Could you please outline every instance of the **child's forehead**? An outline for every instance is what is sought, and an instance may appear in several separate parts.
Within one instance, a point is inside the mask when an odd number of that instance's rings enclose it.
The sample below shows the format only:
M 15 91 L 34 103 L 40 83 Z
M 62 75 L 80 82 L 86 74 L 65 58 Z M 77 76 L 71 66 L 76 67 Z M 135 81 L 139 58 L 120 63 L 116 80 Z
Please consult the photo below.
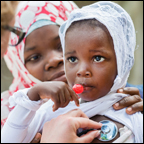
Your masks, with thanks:
M 85 28 L 85 27 L 89 28 L 93 28 L 93 29 L 97 27 L 99 27 L 104 28 L 105 26 L 97 20 L 93 18 L 94 19 L 80 19 L 82 20 L 72 22 L 68 28 L 66 32 L 72 29 L 77 28 Z
M 92 27 L 87 28 L 87 25 L 84 30 L 82 27 L 78 27 L 80 28 L 78 30 L 77 27 L 75 29 L 71 29 L 71 30 L 67 32 L 65 40 L 65 50 L 64 52 L 65 56 L 68 55 L 78 54 L 83 54 L 84 58 L 85 57 L 87 53 L 87 56 L 90 56 L 94 54 L 98 53 L 104 56 L 110 56 L 112 52 L 115 56 L 115 53 L 112 39 L 109 34 L 109 37 L 102 28 L 98 27 L 97 26 L 97 29 L 90 28 Z
M 84 39 L 84 42 L 89 42 L 87 41 L 91 40 L 91 43 L 89 44 L 93 44 L 93 43 L 97 45 L 100 45 L 104 43 L 109 44 L 113 47 L 113 40 L 109 32 L 105 26 L 101 23 L 99 22 L 95 19 L 91 19 L 87 20 L 77 21 L 71 25 L 68 29 L 66 33 L 65 39 L 66 39 L 65 43 L 67 44 L 68 43 L 73 43 L 72 45 L 76 44 L 77 43 L 81 43 Z M 69 38 L 69 42 L 68 40 Z
M 108 29 L 107 29 L 105 25 L 100 22 L 96 19 L 89 19 L 85 20 L 82 20 L 73 22 L 68 29 L 67 28 L 66 35 L 69 31 L 73 31 L 77 33 L 75 34 L 76 36 L 79 32 L 79 29 L 87 31 L 86 30 L 89 32 L 85 35 L 91 34 L 92 36 L 94 33 L 99 34 L 99 30 L 100 32 L 101 30 L 105 32 L 106 33 L 108 37 L 112 37 L 111 36 Z M 85 36 L 84 34 L 83 36 Z

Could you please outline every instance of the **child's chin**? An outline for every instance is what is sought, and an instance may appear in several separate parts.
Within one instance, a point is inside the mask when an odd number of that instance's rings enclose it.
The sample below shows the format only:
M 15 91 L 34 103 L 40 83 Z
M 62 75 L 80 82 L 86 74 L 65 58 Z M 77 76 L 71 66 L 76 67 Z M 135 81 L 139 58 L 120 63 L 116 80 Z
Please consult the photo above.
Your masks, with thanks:
M 86 102 L 93 101 L 99 98 L 95 98 L 85 97 L 79 96 L 82 100 Z

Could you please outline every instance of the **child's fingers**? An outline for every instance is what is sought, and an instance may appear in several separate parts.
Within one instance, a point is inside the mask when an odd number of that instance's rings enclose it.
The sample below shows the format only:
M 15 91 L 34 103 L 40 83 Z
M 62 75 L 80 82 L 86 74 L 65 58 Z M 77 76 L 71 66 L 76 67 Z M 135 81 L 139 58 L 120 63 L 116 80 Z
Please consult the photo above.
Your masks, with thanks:
M 59 107 L 63 107 L 67 106 L 70 101 L 71 101 L 71 97 L 69 91 L 66 89 L 65 88 L 63 93 L 61 93 L 60 98 L 63 97 L 65 97 L 65 101 L 60 101 L 60 103 Z M 63 95 L 63 96 L 62 97 L 62 95 Z
M 52 97 L 51 98 L 54 103 L 53 107 L 53 111 L 56 111 L 59 107 L 63 107 L 67 106 L 70 101 L 73 100 L 74 100 L 76 105 L 79 106 L 79 101 L 77 96 L 73 90 L 68 87 L 66 87 L 66 88 L 62 90 L 58 93 L 56 93 L 58 94 Z
M 52 106 L 53 112 L 57 110 L 57 108 L 55 104 Z
M 56 111 L 58 108 L 67 106 L 68 104 L 71 100 L 70 94 L 68 90 L 66 89 L 62 90 L 61 90 L 57 95 L 54 101 L 53 111 Z
M 68 87 L 70 94 L 73 100 L 74 100 L 76 105 L 79 106 L 79 102 L 78 97 L 74 91 L 69 87 Z
M 61 107 L 65 104 L 67 100 L 65 90 L 61 90 L 59 93 L 59 96 L 58 94 L 60 102 L 59 105 Z
M 68 89 L 65 89 L 65 92 L 66 102 L 64 106 L 68 105 L 68 104 L 72 99 L 70 93 Z
M 54 113 L 58 108 L 58 107 L 55 103 L 52 107 Z
M 57 95 L 51 97 L 51 99 L 54 103 L 53 107 L 53 111 L 56 111 L 60 106 L 60 96 L 59 95 L 61 94 L 57 93 Z

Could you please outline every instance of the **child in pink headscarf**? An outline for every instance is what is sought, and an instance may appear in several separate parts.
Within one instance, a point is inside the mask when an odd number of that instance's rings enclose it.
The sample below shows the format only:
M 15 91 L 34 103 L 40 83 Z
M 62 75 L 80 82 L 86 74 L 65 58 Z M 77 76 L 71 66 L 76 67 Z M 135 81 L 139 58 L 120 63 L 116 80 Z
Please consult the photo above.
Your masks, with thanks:
M 68 16 L 71 12 L 73 10 L 78 8 L 75 3 L 67 1 L 39 1 L 35 2 L 29 1 L 20 2 L 17 10 L 15 26 L 22 28 L 25 33 L 25 37 L 22 42 L 18 45 L 14 47 L 10 45 L 8 49 L 4 57 L 4 58 L 9 69 L 12 73 L 14 78 L 12 83 L 9 88 L 9 90 L 2 93 L 1 96 L 1 128 L 6 120 L 9 113 L 13 108 L 9 108 L 8 100 L 9 96 L 20 89 L 29 88 L 42 81 L 47 81 L 52 80 L 61 81 L 66 82 L 66 80 L 63 68 L 63 61 L 62 50 L 60 40 L 58 35 L 58 31 L 59 27 L 63 22 L 67 20 Z M 34 55 L 35 51 L 27 51 L 27 46 L 32 45 L 28 41 L 36 40 L 33 45 L 37 46 L 41 44 L 44 48 L 43 49 L 45 54 L 49 53 L 48 54 L 52 56 L 45 55 L 47 62 L 44 60 L 40 68 L 39 66 L 35 69 L 28 65 L 35 62 L 38 56 Z M 43 74 L 40 70 L 44 68 L 41 67 L 47 67 L 47 64 L 50 58 L 55 64 L 59 64 L 50 70 L 51 71 L 45 69 Z M 18 37 L 15 35 L 11 35 L 10 43 L 13 45 L 18 42 Z M 50 47 L 52 48 L 49 50 L 53 50 L 54 54 L 50 53 L 50 51 L 46 52 L 45 48 Z M 44 32 L 43 37 L 40 36 L 39 30 Z M 39 78 L 36 74 L 40 75 L 40 72 L 43 78 Z M 53 63 L 49 63 L 51 67 L 53 67 Z M 28 63 L 28 57 L 31 57 L 31 61 L 30 59 Z M 51 38 L 51 43 L 47 40 Z M 45 44 L 43 41 L 47 41 L 49 42 Z M 30 55 L 33 53 L 33 57 Z M 32 72 L 33 69 L 36 72 Z M 39 42 L 43 42 L 42 44 Z M 58 79 L 56 80 L 56 78 L 60 78 Z M 51 35 L 48 34 L 51 33 Z M 25 51 L 26 48 L 26 53 Z

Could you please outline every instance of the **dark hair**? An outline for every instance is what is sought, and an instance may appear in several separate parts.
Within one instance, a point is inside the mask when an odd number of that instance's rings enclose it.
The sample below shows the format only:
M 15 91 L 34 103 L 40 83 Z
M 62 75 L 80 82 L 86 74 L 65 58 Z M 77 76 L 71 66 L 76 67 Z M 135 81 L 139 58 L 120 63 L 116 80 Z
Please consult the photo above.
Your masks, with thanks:
M 87 19 L 73 22 L 67 30 L 66 33 L 69 31 L 70 31 L 75 28 L 81 27 L 81 26 L 85 25 L 94 29 L 97 27 L 99 27 L 103 29 L 106 33 L 107 34 L 109 39 L 112 43 L 113 45 L 113 41 L 111 36 L 108 30 L 105 25 L 104 25 L 100 22 L 97 20 L 93 18 L 94 19 Z

